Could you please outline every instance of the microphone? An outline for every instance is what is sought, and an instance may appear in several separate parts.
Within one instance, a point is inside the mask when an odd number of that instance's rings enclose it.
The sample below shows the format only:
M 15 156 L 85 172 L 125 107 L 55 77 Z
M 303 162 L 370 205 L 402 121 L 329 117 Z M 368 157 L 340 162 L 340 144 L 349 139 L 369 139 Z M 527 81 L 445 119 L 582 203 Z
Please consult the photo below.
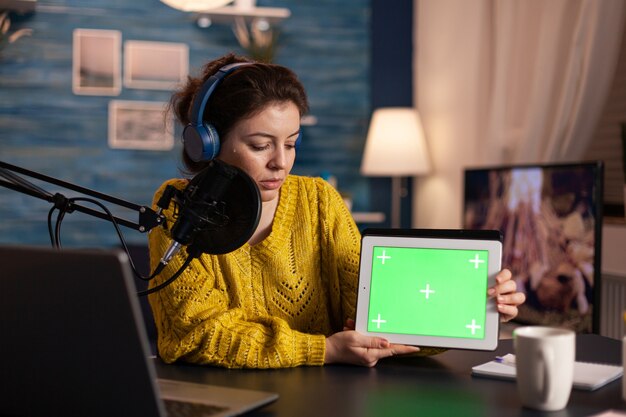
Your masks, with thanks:
M 187 246 L 187 251 L 190 257 L 195 258 L 202 253 L 221 254 L 230 252 L 238 248 L 248 241 L 258 226 L 261 210 L 261 202 L 259 190 L 254 181 L 243 170 L 218 160 L 211 160 L 207 166 L 191 180 L 183 191 L 178 190 L 174 192 L 174 200 L 178 207 L 178 216 L 171 230 L 172 242 L 161 259 L 161 264 L 166 265 L 183 246 Z

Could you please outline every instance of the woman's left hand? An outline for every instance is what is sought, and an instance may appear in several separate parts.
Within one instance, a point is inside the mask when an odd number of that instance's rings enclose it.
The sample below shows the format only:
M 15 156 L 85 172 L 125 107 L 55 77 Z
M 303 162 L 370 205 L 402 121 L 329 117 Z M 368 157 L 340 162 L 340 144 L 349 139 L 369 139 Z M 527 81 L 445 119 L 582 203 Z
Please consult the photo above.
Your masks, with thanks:
M 496 298 L 498 312 L 500 313 L 500 320 L 503 322 L 507 322 L 516 317 L 518 313 L 518 306 L 524 303 L 526 299 L 525 294 L 517 291 L 517 287 L 516 282 L 512 280 L 512 273 L 507 269 L 503 269 L 496 275 L 496 285 L 488 289 L 488 294 L 489 298 Z

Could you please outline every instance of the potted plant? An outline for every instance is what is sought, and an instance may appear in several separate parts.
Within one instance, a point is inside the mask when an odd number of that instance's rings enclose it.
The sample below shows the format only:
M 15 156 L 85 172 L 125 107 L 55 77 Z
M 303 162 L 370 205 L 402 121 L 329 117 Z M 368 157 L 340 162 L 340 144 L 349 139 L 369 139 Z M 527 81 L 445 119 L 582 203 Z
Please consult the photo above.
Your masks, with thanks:
M 5 12 L 0 13 L 0 57 L 2 56 L 2 52 L 7 45 L 13 43 L 22 37 L 28 35 L 32 34 L 32 29 L 25 28 L 10 32 L 11 22 L 8 11 L 3 11 Z
M 244 18 L 236 16 L 233 27 L 233 31 L 240 44 L 246 51 L 249 57 L 257 61 L 269 63 L 273 61 L 276 50 L 278 35 L 278 29 L 272 28 L 265 19 L 254 19 L 248 26 Z

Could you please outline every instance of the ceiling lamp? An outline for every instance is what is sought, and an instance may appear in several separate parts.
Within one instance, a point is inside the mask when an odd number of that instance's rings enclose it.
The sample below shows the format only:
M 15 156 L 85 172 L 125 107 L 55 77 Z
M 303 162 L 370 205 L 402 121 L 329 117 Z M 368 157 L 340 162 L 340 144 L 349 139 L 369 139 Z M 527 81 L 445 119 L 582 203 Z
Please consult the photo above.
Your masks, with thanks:
M 188 12 L 197 12 L 210 10 L 210 9 L 222 7 L 232 2 L 234 0 L 162 0 L 160 1 L 175 9 Z

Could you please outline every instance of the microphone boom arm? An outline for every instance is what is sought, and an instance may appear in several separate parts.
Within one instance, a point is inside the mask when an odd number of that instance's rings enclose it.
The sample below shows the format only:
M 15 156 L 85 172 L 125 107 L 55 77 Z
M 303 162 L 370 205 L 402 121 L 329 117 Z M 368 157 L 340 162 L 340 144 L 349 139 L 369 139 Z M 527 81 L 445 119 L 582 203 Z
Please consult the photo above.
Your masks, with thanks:
M 144 233 L 165 222 L 165 218 L 160 212 L 156 212 L 149 207 L 139 205 L 80 186 L 0 161 L 0 177 L 8 178 L 13 181 L 0 180 L 0 185 L 13 190 L 45 200 L 57 206 L 65 204 L 67 200 L 61 193 L 52 194 L 45 191 L 14 174 L 12 172 L 27 176 L 74 191 L 127 208 L 134 211 L 138 212 L 138 223 L 114 216 L 113 219 L 119 224 Z M 68 211 L 75 210 L 110 222 L 112 219 L 106 214 L 74 202 Z
M 239 169 L 216 160 L 191 180 L 184 191 L 169 185 L 157 203 L 158 210 L 128 202 L 118 198 L 0 161 L 0 186 L 48 201 L 53 204 L 48 216 L 48 226 L 53 246 L 60 248 L 59 234 L 61 221 L 66 213 L 78 211 L 113 223 L 130 261 L 133 272 L 142 280 L 148 281 L 161 274 L 168 262 L 182 246 L 188 246 L 186 259 L 176 272 L 163 282 L 137 294 L 143 296 L 158 291 L 172 283 L 187 267 L 191 261 L 202 253 L 221 254 L 232 251 L 244 244 L 251 237 L 259 222 L 261 210 L 261 198 L 257 186 L 249 176 Z M 172 229 L 173 241 L 154 271 L 147 278 L 138 273 L 133 263 L 118 224 L 144 233 L 160 225 L 167 229 L 166 219 L 162 212 L 169 206 L 172 198 L 182 211 Z M 68 198 L 59 193 L 52 194 L 14 173 L 27 176 L 89 196 L 94 199 L 80 197 Z M 139 222 L 132 222 L 112 215 L 107 207 L 95 199 L 108 202 L 139 212 Z M 80 205 L 76 201 L 88 201 L 101 207 L 105 213 Z M 59 210 L 55 234 L 51 225 L 51 212 Z M 230 215 L 224 212 L 229 205 Z

